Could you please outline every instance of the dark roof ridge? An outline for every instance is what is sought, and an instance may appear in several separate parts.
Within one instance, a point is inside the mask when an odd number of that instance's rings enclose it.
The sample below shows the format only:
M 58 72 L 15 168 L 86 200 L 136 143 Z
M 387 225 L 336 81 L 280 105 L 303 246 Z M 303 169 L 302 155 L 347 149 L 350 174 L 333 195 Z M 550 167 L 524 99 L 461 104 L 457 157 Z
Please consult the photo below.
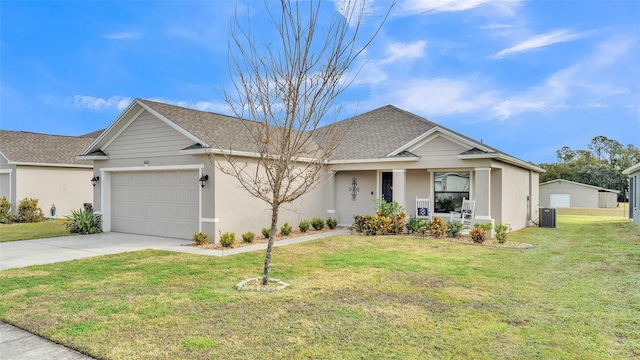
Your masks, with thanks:
M 36 132 L 20 130 L 12 130 L 0 129 L 0 131 L 9 132 L 19 133 L 35 135 L 44 136 L 64 137 L 71 138 L 83 138 L 84 136 L 65 135 L 59 134 L 52 134 Z
M 240 120 L 257 123 L 262 124 L 262 122 L 260 121 L 250 119 L 242 118 L 232 115 L 224 114 L 216 112 L 201 110 L 188 107 L 179 105 L 166 103 L 147 99 L 137 98 L 134 100 L 138 100 L 144 103 L 148 102 L 156 104 L 163 106 L 168 106 L 183 109 L 188 111 L 197 112 L 216 115 L 225 117 L 231 119 L 236 120 Z

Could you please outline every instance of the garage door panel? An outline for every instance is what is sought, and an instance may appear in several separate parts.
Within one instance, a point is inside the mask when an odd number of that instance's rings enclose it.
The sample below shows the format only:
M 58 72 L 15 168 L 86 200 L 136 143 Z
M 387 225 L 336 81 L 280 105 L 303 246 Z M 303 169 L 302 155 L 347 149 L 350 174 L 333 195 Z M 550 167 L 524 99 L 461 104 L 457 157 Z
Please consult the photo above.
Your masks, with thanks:
M 142 172 L 112 173 L 112 230 L 116 231 L 190 239 L 198 229 L 199 211 L 199 185 L 197 181 L 197 171 L 146 171 Z

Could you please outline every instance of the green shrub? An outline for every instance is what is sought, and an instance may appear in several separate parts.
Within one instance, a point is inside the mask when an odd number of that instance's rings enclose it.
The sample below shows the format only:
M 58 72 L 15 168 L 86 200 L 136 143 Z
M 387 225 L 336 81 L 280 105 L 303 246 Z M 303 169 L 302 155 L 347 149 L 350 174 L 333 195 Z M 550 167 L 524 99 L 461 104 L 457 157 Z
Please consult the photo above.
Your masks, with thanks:
M 327 226 L 332 230 L 336 228 L 338 223 L 337 219 L 330 217 L 326 220 L 326 222 Z
M 270 235 L 270 228 L 264 227 L 263 227 L 261 231 L 262 234 L 264 238 L 269 239 Z
M 460 222 L 447 222 L 446 225 L 448 229 L 447 231 L 447 235 L 454 238 L 460 237 L 464 224 Z
M 323 229 L 324 227 L 324 220 L 320 218 L 313 218 L 311 224 L 313 228 L 317 231 Z
M 375 199 L 374 202 L 375 202 L 376 212 L 382 216 L 389 217 L 393 219 L 398 215 L 404 210 L 402 206 L 395 201 L 387 202 L 383 199 Z
M 193 234 L 193 239 L 197 245 L 203 245 L 208 243 L 208 234 L 207 234 L 203 232 L 197 232 Z
M 9 221 L 8 216 L 9 218 L 9 213 L 11 205 L 11 203 L 7 200 L 5 196 L 4 196 L 0 198 L 0 223 L 8 223 Z
M 220 240 L 220 244 L 224 247 L 229 247 L 234 243 L 236 235 L 234 232 L 226 232 L 221 234 Z
M 19 214 L 23 221 L 30 223 L 40 222 L 44 220 L 44 214 L 42 210 L 38 206 L 38 199 L 32 198 L 24 198 L 19 204 Z
M 448 230 L 447 226 L 443 219 L 440 217 L 434 217 L 429 223 L 429 229 L 432 235 L 436 237 L 437 238 L 439 238 L 445 235 Z
M 491 230 L 492 228 L 492 227 L 491 223 L 485 223 L 479 224 L 481 223 L 476 223 L 475 225 L 474 223 L 474 228 L 481 228 L 487 232 Z
M 287 223 L 289 222 L 285 222 L 285 224 L 281 226 L 280 231 L 281 235 L 286 236 L 290 235 L 292 231 L 292 227 Z
M 251 243 L 253 242 L 255 238 L 255 234 L 251 231 L 248 231 L 242 234 L 242 236 L 243 242 L 247 243 Z
M 307 220 L 301 220 L 298 226 L 300 231 L 304 233 L 309 229 L 310 225 L 309 221 Z
M 66 226 L 67 230 L 72 233 L 81 234 L 89 234 L 98 233 L 102 232 L 100 225 L 101 221 L 101 216 L 96 214 L 92 211 L 87 211 L 83 209 L 77 210 L 71 210 L 71 215 L 64 217 L 67 219 Z
M 508 226 L 504 224 L 501 222 L 499 222 L 496 227 L 495 230 L 495 236 L 498 243 L 502 244 L 506 242 Z

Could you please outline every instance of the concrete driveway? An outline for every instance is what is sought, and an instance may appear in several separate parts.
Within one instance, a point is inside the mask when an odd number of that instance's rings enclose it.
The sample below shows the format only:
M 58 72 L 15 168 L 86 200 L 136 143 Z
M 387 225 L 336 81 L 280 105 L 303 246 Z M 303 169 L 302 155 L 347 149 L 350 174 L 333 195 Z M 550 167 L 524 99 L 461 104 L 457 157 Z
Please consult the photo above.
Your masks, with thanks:
M 80 235 L 9 242 L 0 243 L 0 270 L 24 267 L 32 265 L 47 264 L 95 256 L 150 249 L 190 252 L 198 253 L 200 249 L 181 246 L 193 242 L 189 240 L 109 232 L 105 233 L 86 235 Z

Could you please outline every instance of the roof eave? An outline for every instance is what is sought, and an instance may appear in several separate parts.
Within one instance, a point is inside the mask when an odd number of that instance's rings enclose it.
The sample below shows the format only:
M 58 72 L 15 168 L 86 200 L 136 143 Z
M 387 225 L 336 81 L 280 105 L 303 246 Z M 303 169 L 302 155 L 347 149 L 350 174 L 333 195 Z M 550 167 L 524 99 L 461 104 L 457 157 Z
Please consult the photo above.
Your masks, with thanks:
M 108 155 L 80 155 L 75 158 L 78 160 L 108 160 Z
M 47 163 L 25 162 L 11 162 L 10 165 L 23 166 L 31 166 L 52 167 L 77 168 L 89 168 L 89 169 L 93 168 L 93 165 L 79 164 L 67 164 Z
M 546 172 L 546 170 L 518 159 L 499 153 L 492 152 L 494 153 L 482 154 L 461 154 L 457 156 L 460 159 L 466 160 L 477 159 L 494 159 L 520 167 L 540 173 Z
M 328 163 L 329 165 L 344 164 L 369 163 L 384 162 L 413 162 L 421 160 L 419 157 L 386 157 L 384 158 L 362 159 L 347 159 L 329 160 Z
M 640 171 L 640 163 L 638 163 L 622 171 L 622 174 L 627 175 L 631 175 L 629 174 L 633 173 L 637 171 Z

